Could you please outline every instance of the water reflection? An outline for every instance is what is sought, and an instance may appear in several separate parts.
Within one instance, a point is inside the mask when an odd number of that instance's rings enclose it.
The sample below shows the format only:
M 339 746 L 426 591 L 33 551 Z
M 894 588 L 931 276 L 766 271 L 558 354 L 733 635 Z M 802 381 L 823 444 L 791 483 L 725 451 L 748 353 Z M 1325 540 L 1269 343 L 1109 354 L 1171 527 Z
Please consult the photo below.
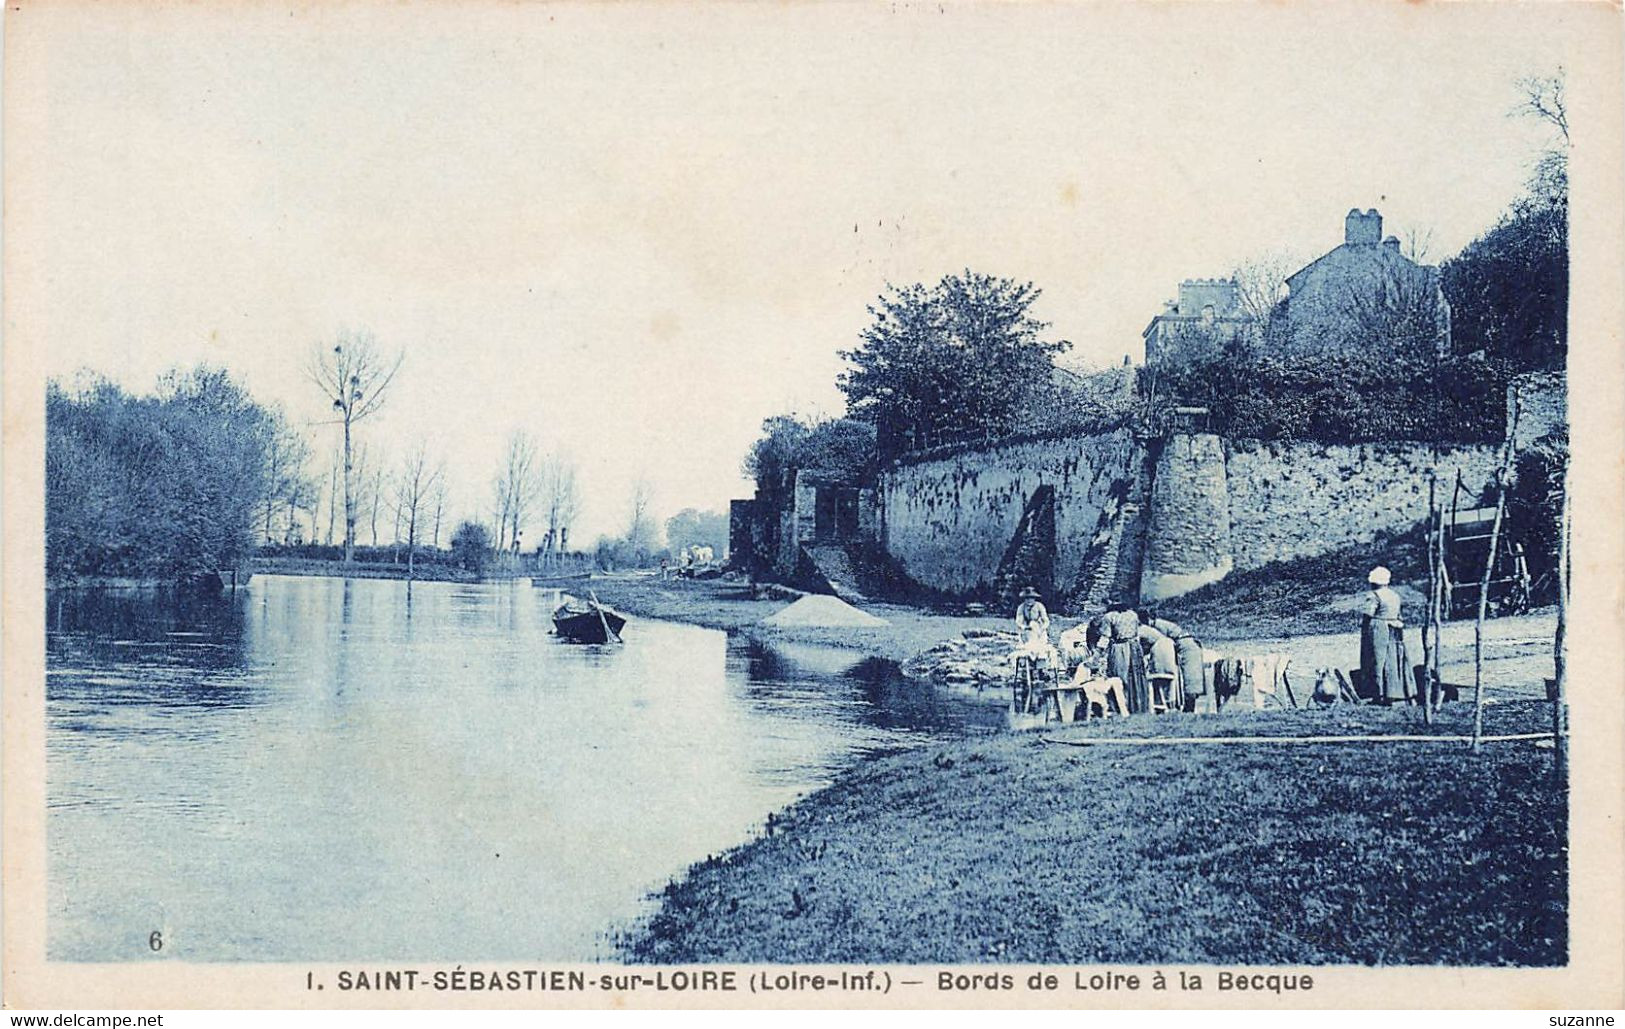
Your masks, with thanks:
M 765 647 L 693 627 L 634 619 L 625 647 L 579 647 L 550 637 L 550 592 L 525 586 L 261 577 L 235 597 L 54 595 L 47 647 L 50 955 L 61 960 L 150 960 L 147 934 L 165 928 L 165 956 L 196 960 L 583 959 L 602 955 L 605 928 L 637 915 L 644 895 L 691 862 L 745 840 L 772 810 L 831 779 L 862 754 L 996 725 L 1000 713 L 903 682 L 893 666 L 824 647 Z

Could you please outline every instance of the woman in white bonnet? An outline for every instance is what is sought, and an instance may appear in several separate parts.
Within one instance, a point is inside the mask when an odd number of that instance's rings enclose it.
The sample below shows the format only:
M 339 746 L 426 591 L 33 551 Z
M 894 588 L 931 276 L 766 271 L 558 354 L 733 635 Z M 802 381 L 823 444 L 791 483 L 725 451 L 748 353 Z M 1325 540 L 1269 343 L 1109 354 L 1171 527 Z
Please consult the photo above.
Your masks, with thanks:
M 1362 611 L 1360 661 L 1360 693 L 1367 699 L 1382 703 L 1410 700 L 1412 693 L 1408 659 L 1406 655 L 1400 596 L 1390 587 L 1391 573 L 1386 567 L 1378 566 L 1369 572 L 1368 579 L 1371 589 L 1365 600 Z

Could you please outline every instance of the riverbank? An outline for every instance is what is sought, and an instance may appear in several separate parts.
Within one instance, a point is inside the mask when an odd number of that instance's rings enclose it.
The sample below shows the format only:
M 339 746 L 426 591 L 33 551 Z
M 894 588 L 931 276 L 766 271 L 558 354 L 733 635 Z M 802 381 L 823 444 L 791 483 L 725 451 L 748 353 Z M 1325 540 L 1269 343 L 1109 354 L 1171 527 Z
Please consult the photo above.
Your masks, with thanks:
M 1567 958 L 1566 788 L 1553 782 L 1551 751 L 1527 742 L 1489 744 L 1476 756 L 1457 743 L 1086 745 L 1101 736 L 1354 735 L 1465 731 L 1471 706 L 1457 703 L 1429 730 L 1412 710 L 1348 706 L 1223 718 L 1187 716 L 1111 721 L 952 743 L 871 760 L 773 819 L 767 835 L 690 870 L 666 888 L 656 914 L 617 941 L 629 962 L 1161 963 L 1559 965 Z M 1486 724 L 1493 734 L 1542 730 L 1550 708 L 1528 701 L 1490 706 Z
M 943 687 L 977 689 L 993 701 L 1004 702 L 1002 691 L 985 689 L 994 681 L 950 682 L 955 658 L 948 650 L 937 650 L 943 660 L 934 663 L 926 652 L 962 635 L 1012 629 L 1010 620 L 1002 617 L 942 615 L 893 604 L 862 604 L 863 610 L 886 620 L 888 625 L 827 628 L 802 626 L 778 627 L 761 624 L 763 619 L 787 606 L 788 599 L 753 596 L 750 586 L 743 581 L 663 579 L 652 573 L 622 573 L 593 578 L 589 584 L 603 602 L 629 614 L 672 620 L 740 633 L 769 644 L 776 641 L 820 644 L 851 649 L 905 665 L 911 676 L 934 679 Z M 1358 664 L 1357 593 L 1330 593 L 1323 601 L 1303 604 L 1303 617 L 1284 630 L 1251 616 L 1228 618 L 1216 611 L 1184 625 L 1226 656 L 1240 657 L 1276 653 L 1289 656 L 1292 687 L 1306 698 L 1319 668 L 1355 668 Z M 1552 650 L 1556 610 L 1545 609 L 1528 614 L 1491 619 L 1485 626 L 1484 682 L 1494 697 L 1536 699 L 1544 697 L 1544 679 L 1553 674 Z M 1457 621 L 1443 625 L 1441 675 L 1447 684 L 1469 689 L 1474 681 L 1473 622 Z M 1293 626 L 1334 626 L 1339 618 L 1348 630 L 1294 634 Z M 1421 636 L 1415 627 L 1406 634 L 1414 661 L 1421 663 Z M 1052 634 L 1076 624 L 1077 619 L 1055 618 Z M 1237 699 L 1250 708 L 1250 696 Z
M 408 579 L 408 566 L 403 562 L 353 562 L 348 564 L 338 561 L 285 557 L 257 557 L 250 563 L 254 574 L 357 578 Z M 464 569 L 443 564 L 424 563 L 416 565 L 412 577 L 421 581 L 441 581 L 470 582 L 479 581 L 479 577 Z
M 776 641 L 819 644 L 860 651 L 868 655 L 900 663 L 945 638 L 970 630 L 985 630 L 1005 627 L 1006 618 L 939 615 L 900 605 L 880 603 L 861 604 L 863 610 L 888 622 L 883 626 L 852 626 L 834 627 L 762 625 L 762 620 L 789 605 L 791 599 L 753 596 L 750 585 L 742 580 L 714 579 L 661 579 L 657 573 L 633 572 L 597 576 L 578 587 L 561 584 L 567 592 L 582 592 L 591 587 L 601 601 L 627 614 L 676 621 L 738 633 L 769 643 Z

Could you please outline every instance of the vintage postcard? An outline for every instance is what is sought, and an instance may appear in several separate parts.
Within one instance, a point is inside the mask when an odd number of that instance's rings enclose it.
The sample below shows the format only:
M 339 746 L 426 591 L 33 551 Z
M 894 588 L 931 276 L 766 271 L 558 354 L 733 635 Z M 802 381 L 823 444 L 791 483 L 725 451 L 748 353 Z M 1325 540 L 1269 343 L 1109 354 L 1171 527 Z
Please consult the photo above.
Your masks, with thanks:
M 549 1007 L 1613 1008 L 1625 1004 L 1622 317 L 1622 14 L 1617 3 L 454 3 L 15 0 L 4 11 L 4 1003 L 19 1009 Z

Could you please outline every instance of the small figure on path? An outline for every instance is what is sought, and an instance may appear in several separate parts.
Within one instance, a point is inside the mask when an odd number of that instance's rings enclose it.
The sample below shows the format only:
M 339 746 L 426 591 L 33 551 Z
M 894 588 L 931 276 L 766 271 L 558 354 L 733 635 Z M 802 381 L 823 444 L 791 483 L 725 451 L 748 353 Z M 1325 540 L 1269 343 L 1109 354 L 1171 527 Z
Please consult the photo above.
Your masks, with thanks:
M 1400 596 L 1390 587 L 1391 571 L 1379 565 L 1368 574 L 1371 589 L 1365 600 L 1362 614 L 1360 653 L 1360 691 L 1363 698 L 1380 703 L 1404 702 L 1412 697 L 1404 637 Z

